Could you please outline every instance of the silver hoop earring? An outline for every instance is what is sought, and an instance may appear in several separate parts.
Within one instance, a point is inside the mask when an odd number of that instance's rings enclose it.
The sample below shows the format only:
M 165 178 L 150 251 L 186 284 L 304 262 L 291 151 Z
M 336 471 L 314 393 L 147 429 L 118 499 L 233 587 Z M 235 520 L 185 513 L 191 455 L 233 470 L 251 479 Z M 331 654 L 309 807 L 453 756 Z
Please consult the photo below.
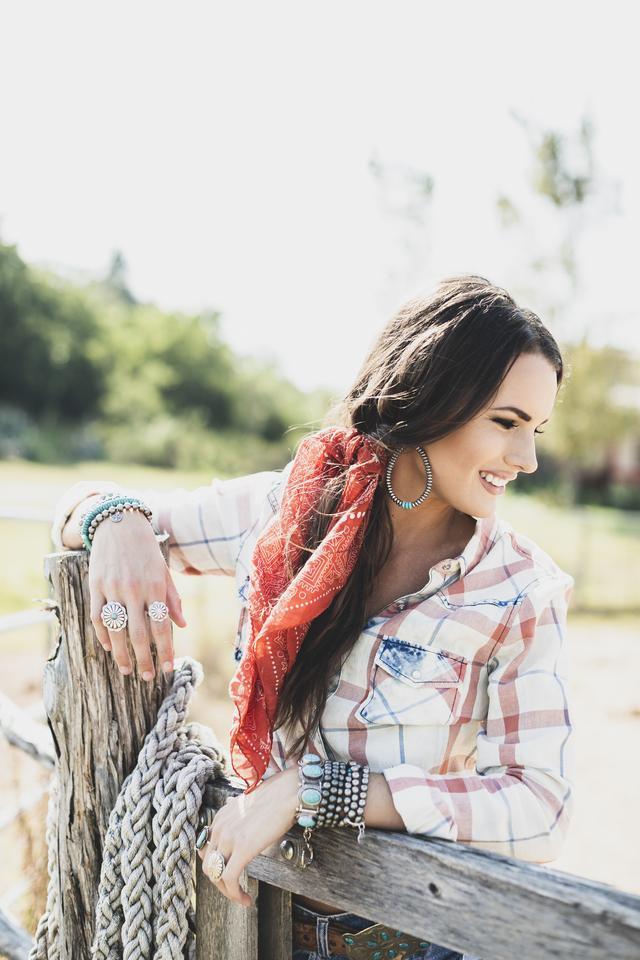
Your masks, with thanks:
M 432 484 L 432 472 L 430 462 L 426 453 L 422 447 L 418 445 L 415 449 L 419 452 L 425 467 L 426 477 L 426 483 L 423 492 L 416 500 L 410 501 L 400 499 L 393 491 L 391 483 L 391 475 L 395 464 L 398 458 L 403 451 L 410 448 L 402 448 L 394 452 L 390 458 L 387 465 L 385 480 L 388 493 L 393 502 L 404 509 L 411 509 L 418 506 L 428 498 L 431 492 Z

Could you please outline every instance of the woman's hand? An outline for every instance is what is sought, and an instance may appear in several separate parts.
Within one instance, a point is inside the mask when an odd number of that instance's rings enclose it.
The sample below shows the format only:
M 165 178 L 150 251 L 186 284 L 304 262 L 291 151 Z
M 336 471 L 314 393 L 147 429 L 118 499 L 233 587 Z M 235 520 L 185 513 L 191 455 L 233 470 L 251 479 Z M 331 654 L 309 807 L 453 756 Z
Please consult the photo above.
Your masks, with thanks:
M 239 882 L 240 874 L 247 864 L 285 834 L 294 825 L 299 782 L 298 765 L 294 764 L 265 780 L 248 795 L 243 793 L 228 799 L 225 805 L 217 812 L 210 828 L 208 842 L 198 853 L 203 862 L 203 872 L 226 897 L 248 908 L 252 902 L 251 898 L 241 887 Z M 212 880 L 207 855 L 217 849 L 225 858 L 226 866 L 219 880 Z
M 98 639 L 105 650 L 112 651 L 121 672 L 126 675 L 132 672 L 133 667 L 126 638 L 128 632 L 142 678 L 152 681 L 154 673 L 150 642 L 151 637 L 156 645 L 159 662 L 166 673 L 173 669 L 174 657 L 170 623 L 170 618 L 180 627 L 186 626 L 178 594 L 149 520 L 138 511 L 126 511 L 122 522 L 116 524 L 105 518 L 96 528 L 89 560 L 89 582 L 91 601 L 91 619 Z M 126 608 L 128 619 L 126 629 L 119 631 L 108 631 L 101 619 L 102 608 L 107 601 L 118 601 Z M 160 623 L 148 618 L 147 609 L 153 601 L 162 601 L 168 606 L 169 617 Z

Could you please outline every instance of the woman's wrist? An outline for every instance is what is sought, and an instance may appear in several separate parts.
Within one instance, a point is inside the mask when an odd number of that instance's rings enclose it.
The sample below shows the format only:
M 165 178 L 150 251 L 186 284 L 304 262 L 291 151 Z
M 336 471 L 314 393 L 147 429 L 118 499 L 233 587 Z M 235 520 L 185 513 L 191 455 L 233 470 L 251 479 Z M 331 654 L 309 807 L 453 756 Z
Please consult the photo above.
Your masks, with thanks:
M 61 532 L 61 539 L 63 546 L 69 549 L 83 549 L 83 543 L 80 531 L 80 520 L 82 515 L 99 502 L 101 494 L 97 493 L 85 498 L 77 504 L 67 521 Z
M 290 822 L 288 829 L 293 827 L 296 822 L 295 812 L 298 804 L 298 796 L 299 780 L 297 763 L 274 774 L 262 781 L 260 789 L 277 791 L 279 795 L 273 802 L 287 810 Z
M 281 773 L 285 787 L 284 796 L 284 802 L 289 813 L 290 825 L 291 829 L 296 823 L 296 810 L 298 805 L 299 776 L 297 763 L 285 768 Z
M 383 773 L 372 773 L 369 778 L 369 783 L 364 813 L 364 819 L 367 826 L 383 829 L 401 831 L 405 830 L 405 825 L 393 802 L 392 793 Z

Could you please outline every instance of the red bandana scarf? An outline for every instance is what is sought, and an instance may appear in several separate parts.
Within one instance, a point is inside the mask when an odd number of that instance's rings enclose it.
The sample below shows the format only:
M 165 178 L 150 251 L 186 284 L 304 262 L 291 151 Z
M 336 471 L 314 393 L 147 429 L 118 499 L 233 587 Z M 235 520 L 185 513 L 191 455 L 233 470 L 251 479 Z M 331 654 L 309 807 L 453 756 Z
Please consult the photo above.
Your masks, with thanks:
M 247 794 L 258 785 L 269 763 L 276 706 L 286 676 L 293 664 L 312 620 L 322 613 L 345 585 L 354 567 L 362 544 L 375 491 L 387 465 L 385 448 L 353 428 L 331 427 L 302 440 L 295 456 L 278 515 L 259 537 L 253 555 L 254 572 L 251 577 L 248 601 L 250 635 L 245 653 L 229 686 L 229 693 L 237 708 L 231 730 L 230 756 L 234 770 L 247 784 Z M 294 545 L 305 544 L 306 523 L 327 479 L 346 470 L 346 480 L 341 499 L 324 538 L 295 577 L 288 578 L 284 563 L 283 542 L 289 537 Z M 289 554 L 296 570 L 303 551 L 294 547 Z

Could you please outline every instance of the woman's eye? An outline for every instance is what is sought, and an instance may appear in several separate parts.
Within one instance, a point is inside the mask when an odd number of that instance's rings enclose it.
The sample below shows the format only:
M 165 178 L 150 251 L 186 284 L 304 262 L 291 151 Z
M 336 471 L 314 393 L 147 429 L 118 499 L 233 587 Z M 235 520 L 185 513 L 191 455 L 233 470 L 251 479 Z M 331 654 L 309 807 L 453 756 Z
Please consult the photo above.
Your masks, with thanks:
M 494 422 L 498 423 L 507 429 L 512 429 L 518 425 L 516 421 L 504 419 L 505 418 L 493 418 Z M 539 435 L 543 435 L 545 431 L 537 429 L 534 432 Z

